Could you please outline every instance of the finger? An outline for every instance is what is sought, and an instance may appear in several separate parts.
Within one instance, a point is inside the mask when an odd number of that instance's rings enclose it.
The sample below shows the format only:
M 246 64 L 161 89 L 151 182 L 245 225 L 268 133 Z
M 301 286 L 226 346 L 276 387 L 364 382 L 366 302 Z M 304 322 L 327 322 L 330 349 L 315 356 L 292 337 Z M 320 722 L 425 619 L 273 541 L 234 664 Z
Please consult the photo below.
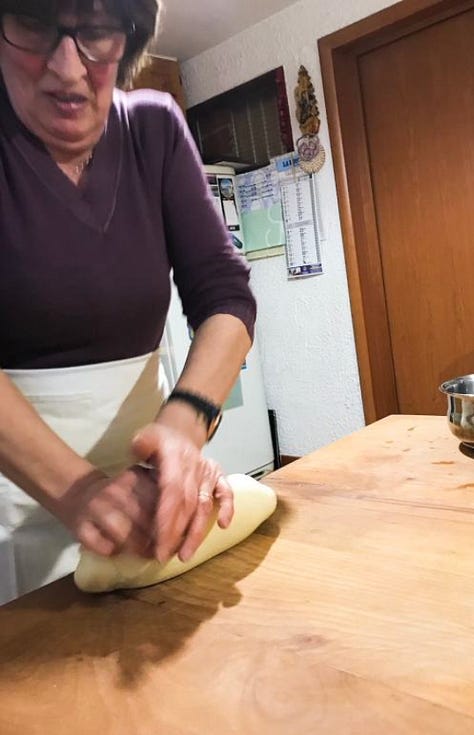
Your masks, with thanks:
M 162 472 L 160 497 L 158 502 L 155 527 L 157 540 L 156 551 L 156 558 L 163 563 L 169 560 L 181 546 L 183 537 L 194 515 L 197 504 L 197 489 L 200 485 L 200 480 L 202 473 L 202 461 L 200 460 L 184 473 L 180 472 L 178 476 L 175 471 L 167 477 L 166 472 Z
M 227 528 L 231 523 L 234 513 L 234 495 L 231 486 L 223 475 L 220 475 L 217 480 L 214 492 L 214 497 L 215 497 L 219 507 L 217 520 L 220 527 L 223 528 Z
M 185 540 L 178 552 L 179 559 L 184 562 L 188 561 L 193 555 L 203 540 L 210 525 L 210 519 L 213 513 L 214 505 L 212 495 L 201 490 L 198 495 L 198 502 L 196 511 L 189 527 L 187 531 Z
M 118 509 L 112 508 L 100 514 L 94 521 L 101 531 L 119 546 L 123 546 L 125 542 L 132 532 L 133 522 L 125 513 Z
M 113 543 L 115 548 L 114 553 L 125 552 L 141 556 L 149 545 L 152 539 L 151 534 L 151 526 L 149 526 L 149 532 L 147 533 L 134 523 L 131 517 L 120 510 L 113 508 L 108 510 L 104 513 L 95 521 L 95 525 L 99 528 L 103 536 L 108 538 Z
M 155 536 L 156 540 L 155 551 L 155 556 L 161 563 L 165 563 L 176 553 L 182 542 L 183 537 L 193 515 L 195 508 L 184 504 L 179 497 L 183 491 L 179 487 L 177 491 L 170 486 L 168 493 L 163 491 L 163 501 L 159 502 L 156 516 L 155 527 Z M 176 499 L 172 498 L 172 502 L 167 502 L 166 496 L 178 496 Z M 184 492 L 190 496 L 191 492 L 185 488 Z
M 156 509 L 156 502 L 153 506 L 147 507 L 129 505 L 124 509 L 134 527 L 140 532 L 148 537 L 152 537 L 154 533 L 154 521 Z
M 159 488 L 159 495 L 156 508 L 154 530 L 154 536 L 156 540 L 155 557 L 164 564 L 179 548 L 184 533 L 194 512 L 196 503 L 195 498 L 200 459 L 197 452 L 185 447 L 178 458 L 168 453 L 162 453 L 163 438 L 161 427 L 153 424 L 143 428 L 132 440 L 132 450 L 140 460 L 154 462 L 156 470 L 154 478 Z
M 88 550 L 102 556 L 112 556 L 116 550 L 116 546 L 114 542 L 103 534 L 91 521 L 83 521 L 79 527 L 76 535 L 80 543 Z
M 226 528 L 230 525 L 234 512 L 234 497 L 232 489 L 222 472 L 220 465 L 212 459 L 207 459 L 207 464 L 214 497 L 218 503 L 219 507 L 218 518 L 218 523 L 221 528 Z
M 90 504 L 90 510 L 96 518 L 101 518 L 110 513 L 111 508 L 116 510 L 131 521 L 133 525 L 149 536 L 151 535 L 158 496 L 157 487 L 150 472 L 141 468 L 135 467 L 133 469 L 123 474 L 116 483 L 111 483 L 101 498 L 94 499 Z
M 220 468 L 214 460 L 202 459 L 202 468 L 201 477 L 199 485 L 199 495 L 204 496 L 209 495 L 212 499 L 217 480 L 221 473 Z
M 151 497 L 148 488 L 146 493 L 141 492 L 141 487 L 137 488 L 133 495 L 128 498 L 122 509 L 131 520 L 135 526 L 145 534 L 149 536 L 153 534 L 155 516 L 158 500 L 158 489 L 154 484 L 151 488 Z
M 179 552 L 179 558 L 183 561 L 188 560 L 194 553 L 202 541 L 209 525 L 209 518 L 214 509 L 213 495 L 217 480 L 221 473 L 219 465 L 213 460 L 202 458 L 202 474 L 197 497 L 197 506 L 192 520 L 185 533 L 184 542 L 181 546 Z

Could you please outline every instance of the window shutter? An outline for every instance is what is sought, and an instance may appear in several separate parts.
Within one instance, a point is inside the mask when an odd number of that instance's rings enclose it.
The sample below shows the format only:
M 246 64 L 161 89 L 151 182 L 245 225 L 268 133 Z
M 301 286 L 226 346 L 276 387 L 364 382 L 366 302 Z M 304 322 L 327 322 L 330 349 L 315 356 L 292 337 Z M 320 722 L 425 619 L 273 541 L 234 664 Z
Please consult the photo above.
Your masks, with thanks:
M 266 165 L 271 157 L 289 152 L 293 149 L 290 118 L 283 68 L 280 67 L 257 78 L 193 107 L 188 110 L 188 122 L 204 162 L 209 164 L 221 161 L 241 163 L 249 168 Z

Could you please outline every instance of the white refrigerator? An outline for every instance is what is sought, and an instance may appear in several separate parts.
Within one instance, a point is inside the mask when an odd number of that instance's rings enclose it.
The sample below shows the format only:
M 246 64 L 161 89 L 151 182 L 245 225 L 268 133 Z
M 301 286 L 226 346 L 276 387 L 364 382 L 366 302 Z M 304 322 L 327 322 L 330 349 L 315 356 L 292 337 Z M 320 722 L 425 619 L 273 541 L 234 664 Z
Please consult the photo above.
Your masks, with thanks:
M 255 341 L 240 372 L 239 377 L 224 407 L 223 419 L 215 436 L 203 450 L 205 455 L 217 460 L 226 474 L 235 473 L 248 474 L 258 479 L 274 468 L 274 452 L 257 342 Z M 183 368 L 191 342 L 190 331 L 183 313 L 177 289 L 172 283 L 172 295 L 170 308 L 161 345 L 161 355 L 170 388 L 174 386 Z M 240 238 L 240 231 L 233 212 L 229 212 L 230 206 L 228 190 L 228 178 L 234 172 L 226 168 L 212 167 L 209 177 L 213 183 L 215 178 L 221 176 L 226 180 L 223 187 L 216 187 L 215 192 L 216 199 L 222 189 L 227 200 L 222 207 L 222 211 L 227 208 L 226 221 L 232 234 Z

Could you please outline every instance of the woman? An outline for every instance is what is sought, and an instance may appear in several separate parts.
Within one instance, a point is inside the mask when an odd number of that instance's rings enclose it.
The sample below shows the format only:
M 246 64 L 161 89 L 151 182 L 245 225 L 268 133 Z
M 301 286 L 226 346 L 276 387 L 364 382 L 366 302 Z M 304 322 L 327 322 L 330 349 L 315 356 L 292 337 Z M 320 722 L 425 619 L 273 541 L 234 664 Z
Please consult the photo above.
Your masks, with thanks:
M 129 78 L 153 34 L 157 15 L 156 0 L 0 0 L 0 368 L 0 547 L 1 601 L 5 601 L 72 571 L 76 563 L 77 541 L 102 556 L 124 551 L 166 559 L 175 553 L 188 560 L 200 543 L 215 501 L 221 527 L 232 520 L 232 493 L 216 464 L 202 457 L 201 450 L 218 423 L 220 407 L 232 387 L 251 342 L 256 307 L 248 287 L 248 272 L 215 212 L 190 135 L 170 96 L 148 91 L 126 94 L 115 89 Z M 185 368 L 172 395 L 163 403 L 164 385 L 157 352 L 170 299 L 170 267 L 195 336 Z M 152 472 L 134 463 L 138 460 L 154 468 Z

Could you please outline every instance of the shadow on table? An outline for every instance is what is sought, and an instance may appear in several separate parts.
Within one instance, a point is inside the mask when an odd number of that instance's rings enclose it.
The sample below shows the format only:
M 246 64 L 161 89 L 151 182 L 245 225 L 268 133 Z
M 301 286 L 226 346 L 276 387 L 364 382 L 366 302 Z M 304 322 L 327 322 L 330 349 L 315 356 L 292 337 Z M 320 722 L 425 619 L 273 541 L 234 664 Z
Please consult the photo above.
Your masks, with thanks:
M 288 506 L 281 501 L 271 521 L 271 532 L 266 528 L 271 519 L 261 526 L 262 533 L 257 532 L 238 545 L 179 577 L 148 588 L 88 596 L 76 589 L 70 576 L 30 594 L 0 609 L 0 683 L 30 676 L 40 682 L 42 669 L 58 668 L 59 675 L 86 675 L 88 667 L 93 681 L 97 659 L 108 660 L 108 665 L 118 676 L 118 685 L 124 688 L 135 688 L 149 670 L 182 650 L 203 624 L 211 620 L 221 607 L 228 608 L 237 606 L 242 599 L 237 584 L 255 571 L 264 560 L 290 514 Z

